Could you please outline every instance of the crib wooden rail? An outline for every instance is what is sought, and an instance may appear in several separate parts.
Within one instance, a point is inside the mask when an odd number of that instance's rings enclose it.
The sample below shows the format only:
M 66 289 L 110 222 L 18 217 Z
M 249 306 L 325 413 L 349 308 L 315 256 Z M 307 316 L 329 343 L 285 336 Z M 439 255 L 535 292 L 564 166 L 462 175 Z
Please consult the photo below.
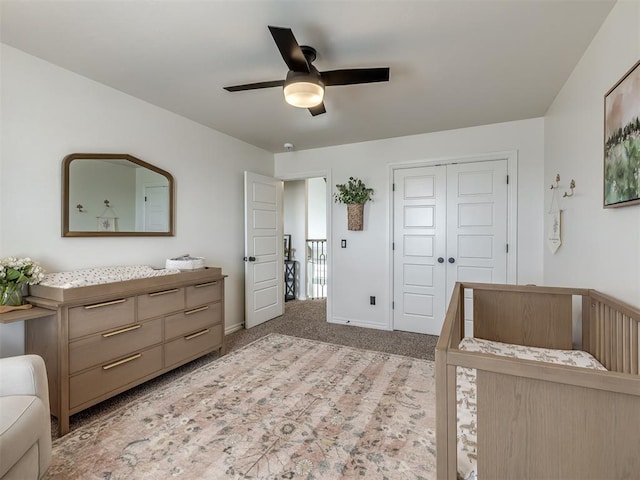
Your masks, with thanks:
M 640 379 L 638 375 L 638 329 L 640 310 L 594 290 L 565 288 L 467 283 L 455 286 L 436 350 L 437 470 L 438 479 L 457 479 L 457 424 L 456 371 L 458 367 L 476 368 L 477 374 L 477 403 L 478 479 L 506 478 L 515 479 L 634 478 L 640 470 L 640 431 L 635 420 L 640 410 Z M 605 372 L 458 350 L 464 331 L 465 291 L 473 288 L 473 316 L 474 336 L 501 342 L 548 348 L 571 349 L 572 329 L 572 299 L 582 297 L 582 349 L 592 354 L 610 371 Z
M 583 330 L 582 335 L 583 349 L 598 359 L 608 370 L 636 375 L 639 373 L 638 352 L 639 339 L 638 334 L 638 325 L 640 321 L 640 312 L 632 307 L 594 290 L 590 290 L 588 298 L 584 298 L 583 309 Z M 585 311 L 588 315 L 584 316 Z

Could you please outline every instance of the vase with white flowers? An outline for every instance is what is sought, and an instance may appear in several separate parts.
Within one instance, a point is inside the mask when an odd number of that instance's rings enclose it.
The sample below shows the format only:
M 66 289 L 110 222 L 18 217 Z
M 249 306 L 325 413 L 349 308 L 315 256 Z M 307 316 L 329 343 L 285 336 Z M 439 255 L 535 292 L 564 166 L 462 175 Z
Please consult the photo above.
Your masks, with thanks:
M 0 305 L 15 306 L 22 305 L 24 291 L 28 285 L 34 285 L 40 282 L 44 277 L 44 271 L 38 263 L 28 257 L 23 258 L 7 257 L 0 260 Z

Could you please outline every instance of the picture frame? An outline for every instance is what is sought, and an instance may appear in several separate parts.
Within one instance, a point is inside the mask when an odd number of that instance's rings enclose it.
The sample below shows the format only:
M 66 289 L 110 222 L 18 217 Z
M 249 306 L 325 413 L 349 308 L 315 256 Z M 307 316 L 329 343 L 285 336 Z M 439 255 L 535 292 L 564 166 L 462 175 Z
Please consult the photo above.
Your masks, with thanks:
M 291 235 L 289 234 L 285 234 L 284 237 L 284 260 L 287 261 L 291 260 Z
M 608 208 L 640 204 L 640 60 L 604 95 L 604 140 L 603 207 Z

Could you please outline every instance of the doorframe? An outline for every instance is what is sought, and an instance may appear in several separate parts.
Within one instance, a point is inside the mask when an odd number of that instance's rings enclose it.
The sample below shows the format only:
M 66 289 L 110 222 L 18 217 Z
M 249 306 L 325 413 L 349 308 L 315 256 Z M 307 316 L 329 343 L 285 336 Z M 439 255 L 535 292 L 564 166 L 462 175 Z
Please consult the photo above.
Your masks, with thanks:
M 322 170 L 307 171 L 283 175 L 273 177 L 284 182 L 289 181 L 304 180 L 322 177 L 326 178 L 327 187 L 326 194 L 326 225 L 327 247 L 327 255 L 329 259 L 326 274 L 327 291 L 326 306 L 326 321 L 330 323 L 332 316 L 332 309 L 333 287 L 332 276 L 333 270 L 332 239 L 331 229 L 332 221 L 332 173 L 332 169 Z
M 388 181 L 389 201 L 389 252 L 389 290 L 391 294 L 391 299 L 389 303 L 388 322 L 387 326 L 390 331 L 394 329 L 393 301 L 395 297 L 394 284 L 394 257 L 392 249 L 394 238 L 394 192 L 393 187 L 395 171 L 400 169 L 480 162 L 498 160 L 507 160 L 507 173 L 509 180 L 507 188 L 507 240 L 509 247 L 507 254 L 507 284 L 517 284 L 517 274 L 518 230 L 517 226 L 518 198 L 518 150 L 502 151 L 464 156 L 440 157 L 394 163 L 389 165 Z

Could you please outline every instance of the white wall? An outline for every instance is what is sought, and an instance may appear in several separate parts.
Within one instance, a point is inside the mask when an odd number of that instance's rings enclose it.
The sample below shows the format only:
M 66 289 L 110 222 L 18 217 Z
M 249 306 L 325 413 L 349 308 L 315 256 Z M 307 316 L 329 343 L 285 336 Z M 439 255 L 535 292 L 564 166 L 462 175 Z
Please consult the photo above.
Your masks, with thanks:
M 540 283 L 542 279 L 542 227 L 543 181 L 544 121 L 535 119 L 442 132 L 279 154 L 275 155 L 275 172 L 277 177 L 292 177 L 303 172 L 331 169 L 332 184 L 343 183 L 351 176 L 358 177 L 375 190 L 373 200 L 365 205 L 364 232 L 351 232 L 347 230 L 345 205 L 332 203 L 331 250 L 335 258 L 330 259 L 332 284 L 329 293 L 332 297 L 329 315 L 332 321 L 382 328 L 389 328 L 391 294 L 389 290 L 390 268 L 390 222 L 389 205 L 390 165 L 405 162 L 456 158 L 496 152 L 517 151 L 519 176 L 518 191 L 518 283 Z M 369 306 L 370 295 L 377 296 L 377 306 Z M 348 247 L 344 249 L 338 248 L 341 239 L 346 239 Z M 335 185 L 329 185 L 331 194 L 335 191 Z
M 306 273 L 305 250 L 306 246 L 305 237 L 305 224 L 306 220 L 305 211 L 305 180 L 284 181 L 284 233 L 291 235 L 292 248 L 291 255 L 291 260 L 297 261 L 296 286 L 296 298 L 301 299 L 306 299 L 305 283 Z
M 571 177 L 576 181 L 575 197 L 561 200 L 563 244 L 555 255 L 544 249 L 544 279 L 546 284 L 590 287 L 600 290 L 640 308 L 640 205 L 603 210 L 603 127 L 604 95 L 640 57 L 640 1 L 620 1 L 615 6 L 545 116 L 545 184 L 551 184 L 557 172 L 561 175 L 562 192 L 566 190 Z M 551 195 L 547 193 L 544 204 L 548 208 Z
M 273 155 L 167 111 L 38 59 L 2 44 L 1 55 L 2 114 L 0 181 L 0 256 L 29 256 L 40 261 L 48 271 L 59 271 L 92 266 L 138 264 L 163 266 L 167 257 L 188 253 L 205 257 L 208 265 L 221 267 L 228 276 L 226 286 L 226 328 L 234 328 L 244 322 L 243 207 L 243 171 L 248 170 L 267 175 L 273 175 Z M 61 238 L 61 168 L 63 156 L 74 152 L 128 153 L 170 172 L 176 180 L 176 237 L 138 238 Z
M 326 208 L 327 183 L 324 178 L 311 178 L 307 180 L 307 238 L 312 239 L 326 239 Z

